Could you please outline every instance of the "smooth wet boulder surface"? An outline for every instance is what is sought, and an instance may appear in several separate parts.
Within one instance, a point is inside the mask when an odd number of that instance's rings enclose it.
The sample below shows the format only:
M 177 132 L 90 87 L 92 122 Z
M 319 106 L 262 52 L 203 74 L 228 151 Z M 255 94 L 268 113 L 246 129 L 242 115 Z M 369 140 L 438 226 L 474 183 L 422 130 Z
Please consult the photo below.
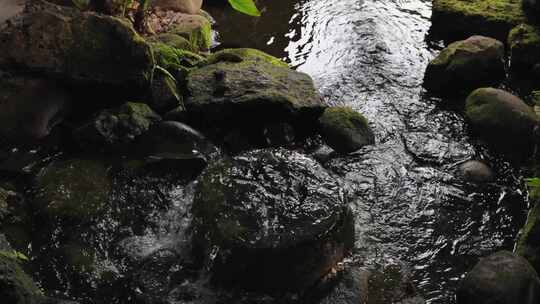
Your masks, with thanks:
M 240 53 L 231 55 L 219 55 L 210 59 L 215 62 L 193 71 L 188 76 L 187 87 L 189 96 L 185 103 L 194 123 L 202 125 L 207 128 L 229 129 L 233 126 L 248 126 L 252 129 L 270 122 L 288 122 L 292 121 L 297 124 L 316 123 L 316 117 L 321 114 L 325 107 L 322 98 L 315 88 L 311 77 L 306 74 L 292 70 L 286 67 L 277 59 L 265 59 L 261 56 L 247 56 Z
M 70 107 L 70 96 L 58 83 L 44 79 L 38 78 L 15 76 L 8 74 L 3 75 L 0 71 L 0 135 L 3 141 L 15 142 L 19 143 L 36 141 L 47 136 L 56 125 L 60 123 L 68 112 Z
M 471 160 L 460 165 L 459 169 L 461 175 L 466 181 L 476 183 L 484 183 L 493 181 L 495 176 L 493 170 L 487 165 L 483 161 Z
M 457 291 L 457 304 L 512 304 L 516 303 L 529 304 L 539 303 L 540 299 L 540 280 L 536 272 L 524 258 L 507 251 L 501 251 L 480 260 L 476 266 L 466 275 Z
M 348 107 L 332 107 L 325 110 L 319 119 L 320 128 L 324 141 L 337 152 L 344 153 L 353 152 L 367 145 L 374 144 L 374 134 L 370 127 L 366 118 L 359 113 Z
M 454 42 L 440 52 L 440 54 L 429 63 L 424 78 L 424 87 L 429 91 L 438 94 L 454 94 L 462 92 L 468 93 L 472 90 L 478 88 L 497 84 L 505 78 L 505 56 L 503 43 L 497 40 L 491 38 L 480 36 L 473 36 L 465 40 Z
M 277 291 L 301 289 L 312 285 L 344 257 L 352 245 L 354 228 L 350 214 L 339 185 L 317 162 L 296 152 L 278 149 L 252 151 L 211 164 L 199 179 L 193 206 L 193 222 L 195 255 L 206 260 L 213 254 L 211 270 L 215 282 L 238 288 Z
M 525 24 L 521 24 L 513 29 L 510 33 L 508 39 L 508 44 L 510 48 L 511 58 L 511 62 L 510 66 L 512 71 L 518 71 L 529 72 L 538 64 L 540 64 L 540 30 L 534 26 Z
M 431 32 L 438 37 L 452 41 L 464 39 L 473 35 L 482 35 L 495 38 L 502 41 L 505 41 L 510 30 L 515 26 L 525 21 L 525 15 L 522 8 L 522 0 L 477 0 L 473 1 L 467 0 L 434 0 L 433 4 L 432 25 Z
M 56 76 L 70 80 L 126 86 L 133 86 L 132 89 L 147 86 L 154 66 L 153 56 L 150 47 L 135 31 L 128 20 L 57 6 L 40 1 L 36 1 L 36 5 L 29 8 L 19 21 L 2 30 L 0 34 L 0 66 L 7 67 L 15 67 Z
M 538 126 L 538 118 L 533 110 L 519 98 L 505 91 L 492 88 L 483 88 L 475 90 L 467 97 L 465 113 L 473 131 L 495 147 L 503 151 L 520 153 L 526 151 L 534 143 Z
M 150 109 L 148 105 L 141 103 L 133 103 L 129 102 L 117 108 L 104 110 L 98 114 L 88 122 L 77 128 L 74 132 L 74 137 L 81 147 L 91 150 L 113 150 L 126 148 L 128 144 L 132 143 L 140 136 L 149 130 L 152 125 L 161 120 L 160 116 Z

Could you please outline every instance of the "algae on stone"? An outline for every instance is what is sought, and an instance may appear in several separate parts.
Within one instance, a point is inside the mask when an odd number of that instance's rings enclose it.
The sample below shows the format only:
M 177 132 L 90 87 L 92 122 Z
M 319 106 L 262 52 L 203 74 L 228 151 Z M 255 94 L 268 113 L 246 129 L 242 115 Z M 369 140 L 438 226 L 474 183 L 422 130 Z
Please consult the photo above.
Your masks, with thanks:
M 447 40 L 457 40 L 464 39 L 473 35 L 482 35 L 495 38 L 504 42 L 510 30 L 515 26 L 525 21 L 526 18 L 522 8 L 522 0 L 517 0 L 433 0 L 432 33 Z
M 525 24 L 521 24 L 511 30 L 508 39 L 508 44 L 510 48 L 511 68 L 514 71 L 522 71 L 527 72 L 534 68 L 535 65 L 540 64 L 540 29 L 536 26 Z
M 81 12 L 76 9 L 61 7 L 41 1 L 36 1 L 44 6 L 29 10 L 23 15 L 21 23 L 13 23 L 0 33 L 0 66 L 13 66 L 64 78 L 75 81 L 94 82 L 114 85 L 131 86 L 138 88 L 148 86 L 154 64 L 152 53 L 150 47 L 135 31 L 128 20 L 89 12 Z
M 374 135 L 368 124 L 367 119 L 359 113 L 348 107 L 330 107 L 325 110 L 319 120 L 320 127 L 323 138 L 328 145 L 338 152 L 347 153 L 357 150 L 366 145 L 373 144 L 374 142 Z
M 234 49 L 225 49 L 217 52 L 213 54 L 208 57 L 208 63 L 211 64 L 219 62 L 244 62 L 242 61 L 251 62 L 264 61 L 275 65 L 287 68 L 289 67 L 288 64 L 283 61 L 282 60 L 256 49 L 244 48 L 238 48 Z
M 108 167 L 101 161 L 86 159 L 75 159 L 71 160 L 56 162 L 43 169 L 37 176 L 36 185 L 36 196 L 33 203 L 34 208 L 38 211 L 38 214 L 50 218 L 67 219 L 79 221 L 88 221 L 101 213 L 108 202 L 109 195 L 112 188 L 112 182 L 108 173 Z

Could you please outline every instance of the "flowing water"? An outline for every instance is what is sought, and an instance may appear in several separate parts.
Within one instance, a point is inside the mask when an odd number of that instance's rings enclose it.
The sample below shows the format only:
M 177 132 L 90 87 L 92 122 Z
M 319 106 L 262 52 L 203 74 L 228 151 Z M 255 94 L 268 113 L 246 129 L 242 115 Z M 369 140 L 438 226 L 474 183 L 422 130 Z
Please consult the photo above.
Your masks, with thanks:
M 215 18 L 220 47 L 248 47 L 257 48 L 284 59 L 297 69 L 311 75 L 329 104 L 350 106 L 367 116 L 376 134 L 376 143 L 348 156 L 334 158 L 325 164 L 347 191 L 356 221 L 356 244 L 352 260 L 363 265 L 408 264 L 415 285 L 429 303 L 454 303 L 453 296 L 459 280 L 481 257 L 501 249 L 512 250 L 516 236 L 526 217 L 527 205 L 518 170 L 487 149 L 470 135 L 460 112 L 440 107 L 446 101 L 428 97 L 421 88 L 425 66 L 436 53 L 437 43 L 425 42 L 430 25 L 431 0 L 338 0 L 258 0 L 264 14 L 260 19 L 243 16 L 223 6 L 206 7 Z M 114 189 L 109 207 L 100 218 L 84 223 L 58 223 L 48 228 L 34 221 L 34 238 L 26 253 L 31 257 L 34 275 L 42 287 L 51 295 L 77 299 L 85 303 L 135 303 L 134 298 L 143 302 L 144 296 L 176 295 L 177 300 L 166 303 L 194 303 L 185 296 L 201 282 L 191 284 L 186 232 L 190 221 L 190 206 L 193 194 L 192 178 L 146 175 L 121 168 L 113 173 Z M 498 177 L 492 184 L 480 186 L 465 183 L 458 175 L 458 165 L 469 159 L 483 159 L 495 169 Z M 95 261 L 90 269 L 65 269 L 66 256 L 82 265 L 89 257 L 85 248 L 90 248 Z M 130 161 L 124 160 L 122 167 L 130 168 Z M 198 295 L 204 298 L 204 288 Z
M 421 87 L 425 66 L 436 53 L 437 43 L 425 41 L 430 26 L 431 0 L 337 0 L 260 0 L 259 5 L 264 13 L 260 19 L 244 17 L 221 7 L 208 9 L 216 19 L 221 47 L 249 47 L 258 48 L 283 59 L 299 70 L 310 74 L 330 104 L 350 106 L 364 114 L 369 120 L 376 133 L 376 145 L 364 148 L 353 156 L 333 160 L 326 166 L 338 175 L 351 194 L 351 203 L 355 209 L 357 237 L 355 256 L 364 263 L 386 264 L 398 260 L 410 264 L 416 286 L 429 303 L 453 303 L 453 295 L 459 279 L 481 257 L 501 249 L 512 250 L 518 231 L 526 216 L 526 203 L 516 171 L 508 164 L 493 155 L 469 136 L 467 126 L 459 112 L 441 109 L 445 101 L 427 97 Z M 458 165 L 466 159 L 485 159 L 496 169 L 498 178 L 495 183 L 481 187 L 464 183 L 456 174 Z

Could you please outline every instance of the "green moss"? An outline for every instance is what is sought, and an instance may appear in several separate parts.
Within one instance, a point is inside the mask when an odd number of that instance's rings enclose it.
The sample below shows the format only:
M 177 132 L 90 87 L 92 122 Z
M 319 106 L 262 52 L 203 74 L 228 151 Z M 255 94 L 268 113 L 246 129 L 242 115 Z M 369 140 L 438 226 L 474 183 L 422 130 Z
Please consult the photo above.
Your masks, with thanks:
M 368 126 L 368 122 L 366 118 L 356 111 L 349 107 L 331 107 L 325 110 L 320 120 L 322 125 L 330 126 L 337 129 L 354 129 L 360 126 L 367 128 Z
M 163 43 L 152 43 L 152 47 L 156 60 L 156 64 L 167 70 L 171 72 L 178 69 L 190 68 L 195 67 L 206 61 L 205 58 L 199 55 L 189 51 L 185 50 L 178 49 L 170 46 Z
M 279 59 L 275 57 L 258 50 L 254 49 L 246 48 L 239 48 L 237 49 L 225 49 L 211 55 L 208 59 L 209 64 L 220 62 L 232 62 L 255 61 L 264 61 L 280 67 L 289 67 L 288 64 Z
M 511 30 L 508 39 L 508 43 L 510 47 L 511 57 L 511 66 L 513 70 L 522 69 L 531 69 L 535 64 L 540 63 L 540 29 L 534 26 L 525 24 L 521 24 Z
M 212 33 L 211 24 L 209 20 L 201 16 L 198 16 L 201 18 L 197 18 L 196 22 L 181 22 L 172 29 L 169 33 L 179 35 L 187 39 L 194 48 L 201 51 L 205 51 L 211 49 L 212 39 Z
M 475 34 L 479 34 L 501 39 L 506 39 L 508 33 L 513 26 L 525 21 L 525 15 L 522 8 L 522 0 L 433 0 L 433 30 L 448 36 L 461 39 Z
M 41 303 L 44 297 L 33 281 L 20 267 L 18 259 L 10 257 L 8 253 L 0 252 L 0 299 L 5 303 L 32 304 Z
M 106 165 L 100 161 L 80 159 L 64 161 L 55 163 L 44 169 L 37 177 L 37 183 L 38 187 L 35 202 L 35 207 L 40 213 L 50 217 L 65 218 L 73 219 L 82 221 L 95 216 L 101 212 L 106 204 L 113 184 L 108 176 L 108 169 Z
M 142 37 L 137 34 L 128 20 L 107 16 L 89 15 L 85 18 L 74 19 L 70 22 L 72 37 L 72 43 L 68 52 L 67 61 L 69 73 L 76 78 L 93 78 L 102 79 L 112 82 L 116 82 L 120 80 L 131 80 L 142 84 L 149 81 L 154 62 L 150 47 Z
M 198 48 L 192 45 L 189 40 L 179 35 L 170 33 L 163 33 L 149 39 L 150 42 L 155 43 L 162 43 L 175 49 L 184 50 L 196 53 L 198 50 Z

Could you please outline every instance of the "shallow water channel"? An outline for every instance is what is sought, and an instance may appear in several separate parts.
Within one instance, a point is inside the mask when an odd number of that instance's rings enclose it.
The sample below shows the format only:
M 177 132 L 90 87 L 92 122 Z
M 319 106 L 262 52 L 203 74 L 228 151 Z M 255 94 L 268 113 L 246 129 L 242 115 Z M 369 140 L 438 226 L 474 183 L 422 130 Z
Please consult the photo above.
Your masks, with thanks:
M 324 166 L 337 177 L 345 189 L 356 219 L 356 240 L 352 263 L 371 266 L 402 265 L 409 269 L 418 292 L 430 303 L 454 303 L 454 292 L 460 278 L 482 257 L 501 249 L 513 250 L 516 236 L 527 215 L 527 201 L 518 170 L 470 136 L 460 111 L 440 106 L 446 101 L 426 96 L 421 86 L 426 64 L 436 54 L 438 43 L 427 43 L 426 38 L 430 25 L 431 0 L 338 0 L 258 0 L 264 15 L 260 18 L 245 17 L 222 6 L 206 7 L 216 20 L 218 47 L 246 47 L 257 48 L 284 59 L 297 69 L 311 75 L 329 104 L 350 106 L 367 116 L 376 135 L 376 143 L 350 155 L 331 159 Z M 26 252 L 32 260 L 32 271 L 39 283 L 50 295 L 76 299 L 84 303 L 140 303 L 132 300 L 147 290 L 150 298 L 172 293 L 177 300 L 165 303 L 199 303 L 185 295 L 204 282 L 204 278 L 192 283 L 187 251 L 191 201 L 193 197 L 193 177 L 138 174 L 131 169 L 137 162 L 127 159 L 119 163 L 116 159 L 109 173 L 114 176 L 110 204 L 103 215 L 84 224 L 60 222 L 49 228 L 34 220 L 33 239 Z M 483 159 L 496 170 L 496 182 L 481 186 L 466 183 L 458 175 L 458 166 L 468 159 Z M 91 270 L 64 266 L 66 256 L 78 265 L 92 264 Z M 65 158 L 65 153 L 46 154 L 46 161 Z M 205 292 L 202 287 L 196 294 L 204 298 Z M 89 256 L 96 257 L 94 261 L 86 262 Z
M 377 143 L 358 152 L 353 156 L 333 160 L 326 166 L 340 176 L 350 192 L 356 216 L 356 256 L 365 263 L 394 263 L 398 260 L 410 264 L 416 286 L 429 303 L 453 303 L 453 293 L 460 277 L 474 265 L 478 258 L 500 249 L 512 249 L 516 235 L 526 216 L 526 204 L 516 171 L 469 136 L 466 124 L 458 111 L 440 109 L 445 101 L 426 97 L 421 86 L 426 64 L 436 53 L 438 43 L 425 40 L 430 27 L 431 1 L 419 0 L 360 1 L 356 0 L 330 1 L 326 0 L 259 0 L 264 13 L 259 20 L 244 17 L 223 9 L 209 10 L 216 19 L 222 47 L 251 47 L 258 48 L 284 59 L 299 70 L 310 74 L 329 103 L 350 106 L 365 114 L 375 131 Z M 466 159 L 484 159 L 497 169 L 498 181 L 487 186 L 479 187 L 465 183 L 456 176 L 456 168 Z

